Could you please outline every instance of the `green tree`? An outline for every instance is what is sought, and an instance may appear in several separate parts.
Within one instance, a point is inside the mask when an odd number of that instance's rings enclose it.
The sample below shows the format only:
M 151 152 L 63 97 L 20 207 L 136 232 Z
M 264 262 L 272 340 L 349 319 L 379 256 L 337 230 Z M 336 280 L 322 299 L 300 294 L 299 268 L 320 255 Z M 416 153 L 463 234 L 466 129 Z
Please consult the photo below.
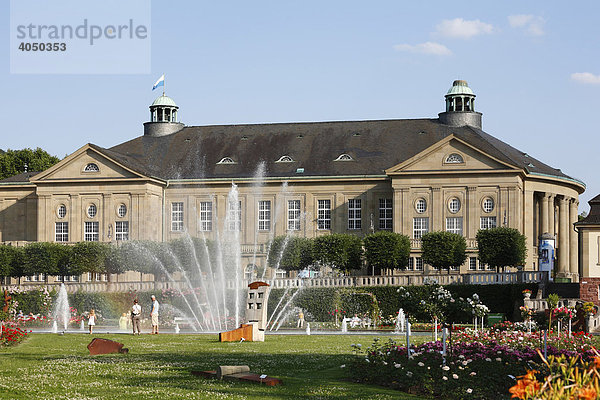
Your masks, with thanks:
M 352 269 L 360 269 L 362 265 L 361 261 L 363 252 L 362 245 L 362 240 L 357 235 L 333 233 L 335 234 L 320 236 L 314 240 L 314 249 L 315 259 L 322 264 L 348 273 Z
M 4 153 L 0 155 L 0 179 L 4 179 L 26 171 L 32 171 L 41 172 L 52 166 L 60 161 L 60 159 L 51 155 L 39 147 L 34 150 L 27 148 L 20 150 L 8 150 Z
M 37 242 L 35 243 L 31 243 L 24 247 L 24 256 L 23 271 L 24 275 L 42 274 L 53 275 L 58 275 L 64 272 L 63 265 L 67 263 L 66 255 L 68 254 L 67 246 L 58 243 L 42 242 Z
M 478 247 L 480 262 L 497 268 L 497 272 L 501 268 L 508 266 L 516 267 L 524 264 L 526 255 L 526 238 L 517 229 L 505 227 L 498 227 L 485 230 L 479 230 L 476 236 Z
M 0 245 L 0 276 L 12 276 L 13 272 L 13 267 L 14 259 L 16 255 L 15 247 L 7 245 Z
M 422 256 L 423 262 L 428 264 L 436 268 L 446 269 L 449 271 L 450 267 L 457 267 L 463 264 L 467 257 L 466 252 L 466 243 L 465 239 L 462 235 L 445 231 L 425 233 L 422 237 Z
M 64 271 L 64 275 L 79 275 L 87 272 L 98 273 L 102 273 L 106 272 L 105 265 L 105 260 L 110 251 L 109 245 L 97 242 L 79 242 L 72 246 L 69 257 L 69 269 Z
M 380 274 L 382 269 L 406 268 L 410 254 L 410 240 L 407 236 L 391 232 L 381 231 L 366 236 L 363 241 L 365 250 L 365 257 L 367 262 L 374 270 L 376 274 Z
M 282 235 L 274 238 L 270 245 L 269 254 L 269 266 L 272 268 L 278 268 L 288 271 L 305 269 L 314 263 L 314 259 L 313 240 L 306 238 Z

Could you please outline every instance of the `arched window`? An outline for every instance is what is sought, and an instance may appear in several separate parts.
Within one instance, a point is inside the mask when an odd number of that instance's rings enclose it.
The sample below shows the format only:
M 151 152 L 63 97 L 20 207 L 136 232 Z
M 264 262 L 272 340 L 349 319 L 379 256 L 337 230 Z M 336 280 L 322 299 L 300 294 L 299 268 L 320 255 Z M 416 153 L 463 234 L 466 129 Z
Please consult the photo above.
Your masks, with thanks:
M 464 163 L 464 159 L 463 158 L 460 154 L 454 153 L 452 153 L 446 158 L 445 163 L 450 164 L 457 164 Z
M 60 219 L 61 217 L 61 219 L 65 217 L 67 212 L 66 206 L 64 204 L 60 204 L 57 210 L 57 214 Z
M 97 212 L 97 208 L 95 204 L 90 204 L 87 209 L 87 214 L 89 218 L 93 218 L 96 216 Z
M 253 279 L 255 279 L 257 272 L 257 266 L 254 264 L 248 264 L 245 268 L 245 279 L 249 281 Z
M 121 218 L 125 217 L 127 213 L 127 208 L 125 204 L 120 204 L 117 211 L 118 216 Z
M 85 172 L 99 172 L 99 168 L 97 164 L 93 163 L 89 163 L 85 166 L 84 171 Z
M 353 161 L 353 159 L 350 155 L 346 154 L 340 154 L 342 155 L 338 156 L 336 160 L 333 161 Z
M 425 199 L 421 198 L 415 202 L 415 208 L 418 213 L 424 213 L 427 209 L 427 203 Z
M 460 210 L 461 204 L 459 199 L 457 198 L 451 198 L 448 204 L 449 211 L 452 213 L 456 213 Z
M 484 199 L 482 206 L 484 212 L 489 213 L 493 211 L 495 206 L 494 202 L 495 201 L 491 198 L 488 197 Z
M 290 162 L 294 162 L 294 161 L 290 156 L 284 155 L 285 156 L 281 156 L 276 162 L 283 162 L 281 163 Z
M 217 164 L 235 164 L 235 162 L 232 158 L 228 157 L 225 157 L 221 159 Z

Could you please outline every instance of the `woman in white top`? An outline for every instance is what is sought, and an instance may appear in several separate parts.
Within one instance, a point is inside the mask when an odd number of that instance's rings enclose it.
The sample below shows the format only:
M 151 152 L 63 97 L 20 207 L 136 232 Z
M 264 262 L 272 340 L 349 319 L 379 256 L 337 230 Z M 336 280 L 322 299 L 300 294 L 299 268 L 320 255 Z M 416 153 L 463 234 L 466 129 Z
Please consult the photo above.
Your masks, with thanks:
M 89 314 L 88 320 L 89 334 L 92 334 L 93 332 L 93 328 L 95 325 L 95 318 L 96 318 L 94 309 L 92 309 Z

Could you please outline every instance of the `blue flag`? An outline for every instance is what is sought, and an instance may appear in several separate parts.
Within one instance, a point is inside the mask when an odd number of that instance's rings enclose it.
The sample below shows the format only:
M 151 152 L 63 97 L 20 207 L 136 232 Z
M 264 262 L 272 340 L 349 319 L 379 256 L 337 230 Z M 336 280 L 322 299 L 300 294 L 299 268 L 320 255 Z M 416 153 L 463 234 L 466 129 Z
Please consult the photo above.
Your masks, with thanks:
M 156 82 L 153 86 L 152 90 L 154 90 L 158 87 L 160 86 L 164 86 L 165 77 L 164 73 Z

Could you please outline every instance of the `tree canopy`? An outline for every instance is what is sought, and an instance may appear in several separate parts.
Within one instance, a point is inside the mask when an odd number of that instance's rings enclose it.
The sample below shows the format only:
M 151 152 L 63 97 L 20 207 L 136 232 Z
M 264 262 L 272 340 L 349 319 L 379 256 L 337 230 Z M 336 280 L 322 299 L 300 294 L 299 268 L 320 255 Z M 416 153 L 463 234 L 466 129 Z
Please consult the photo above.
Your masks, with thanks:
M 8 150 L 4 153 L 0 155 L 0 179 L 4 179 L 26 171 L 43 171 L 52 166 L 60 161 L 60 159 L 51 155 L 39 147 L 34 150 L 27 148 L 20 150 Z
M 462 235 L 444 231 L 427 233 L 422 236 L 422 256 L 423 262 L 436 268 L 447 269 L 451 267 L 457 267 L 463 264 L 467 257 L 466 252 L 466 240 Z
M 410 254 L 410 240 L 407 236 L 391 232 L 381 231 L 366 236 L 363 241 L 365 250 L 365 257 L 368 264 L 375 269 L 376 273 L 380 273 L 382 269 L 390 269 L 399 268 L 403 269 L 407 267 Z
M 288 271 L 305 269 L 311 265 L 314 261 L 313 241 L 307 238 L 292 236 L 287 236 L 283 235 L 275 238 L 271 243 L 269 251 L 269 266 L 273 268 L 278 268 Z
M 516 267 L 524 264 L 526 255 L 526 237 L 516 229 L 505 227 L 497 227 L 485 230 L 479 230 L 476 236 L 478 246 L 480 262 L 499 269 L 508 266 Z
M 314 241 L 314 249 L 315 259 L 324 265 L 347 272 L 352 269 L 359 269 L 363 266 L 361 261 L 363 252 L 361 238 L 355 235 L 336 233 L 317 237 Z

